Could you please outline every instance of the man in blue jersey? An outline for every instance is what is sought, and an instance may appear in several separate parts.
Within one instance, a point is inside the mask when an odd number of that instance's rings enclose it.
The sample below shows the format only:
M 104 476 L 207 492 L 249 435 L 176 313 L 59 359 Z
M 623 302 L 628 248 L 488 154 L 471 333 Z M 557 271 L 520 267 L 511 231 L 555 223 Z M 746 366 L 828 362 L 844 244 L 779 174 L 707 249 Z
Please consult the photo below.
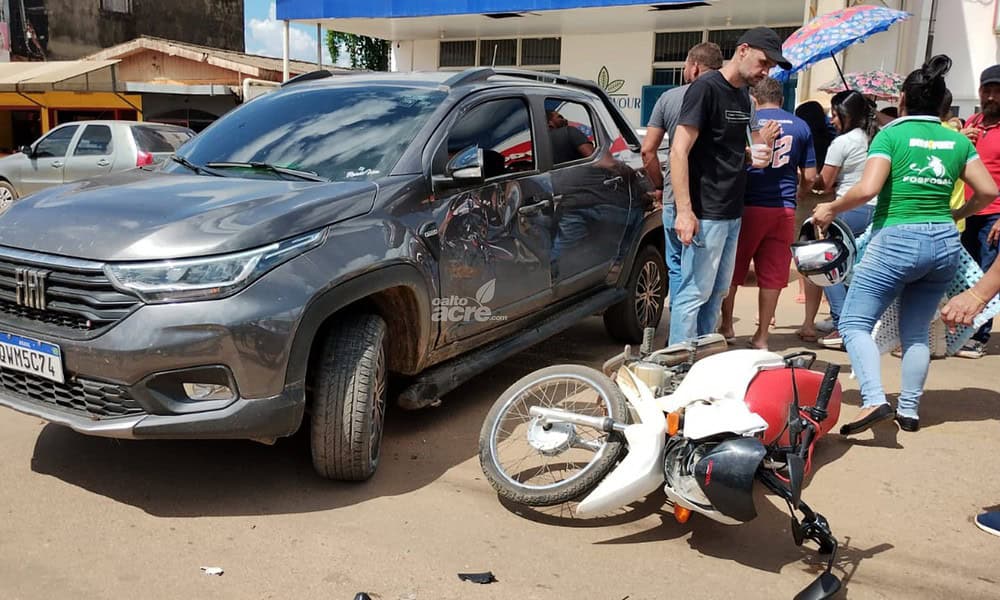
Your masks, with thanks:
M 783 95 L 781 84 L 772 78 L 766 78 L 752 88 L 751 93 L 756 101 L 759 123 L 778 122 L 782 133 L 774 142 L 771 164 L 764 168 L 749 168 L 744 200 L 745 206 L 737 247 L 735 270 L 730 291 L 722 306 L 721 334 L 728 338 L 733 337 L 733 313 L 736 291 L 745 281 L 752 259 L 758 284 L 758 326 L 748 345 L 766 350 L 770 323 L 774 315 L 781 290 L 788 285 L 791 257 L 790 246 L 795 236 L 795 211 L 800 182 L 812 182 L 816 174 L 816 161 L 811 130 L 804 121 L 782 109 Z

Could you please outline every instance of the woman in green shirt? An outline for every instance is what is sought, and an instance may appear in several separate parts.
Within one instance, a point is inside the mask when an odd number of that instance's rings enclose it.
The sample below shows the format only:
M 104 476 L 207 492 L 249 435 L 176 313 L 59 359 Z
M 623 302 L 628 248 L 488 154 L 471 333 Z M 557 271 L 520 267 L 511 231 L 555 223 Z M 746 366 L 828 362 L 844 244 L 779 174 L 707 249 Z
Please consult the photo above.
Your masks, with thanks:
M 977 212 L 995 199 L 999 190 L 966 137 L 942 127 L 938 115 L 946 90 L 944 78 L 952 63 L 949 58 L 940 54 L 905 78 L 900 98 L 900 118 L 887 125 L 872 141 L 862 180 L 836 201 L 818 205 L 813 212 L 814 223 L 824 229 L 837 214 L 861 205 L 877 195 L 879 200 L 873 219 L 873 236 L 855 271 L 838 326 L 859 382 L 863 403 L 858 419 L 840 429 L 843 435 L 854 434 L 895 416 L 882 387 L 879 352 L 871 333 L 877 320 L 896 298 L 902 298 L 899 325 L 903 353 L 902 382 L 895 419 L 906 432 L 919 430 L 918 408 L 929 366 L 930 354 L 928 343 L 930 322 L 957 270 L 961 245 L 954 221 Z M 949 205 L 951 193 L 959 178 L 976 193 L 970 202 L 953 212 Z

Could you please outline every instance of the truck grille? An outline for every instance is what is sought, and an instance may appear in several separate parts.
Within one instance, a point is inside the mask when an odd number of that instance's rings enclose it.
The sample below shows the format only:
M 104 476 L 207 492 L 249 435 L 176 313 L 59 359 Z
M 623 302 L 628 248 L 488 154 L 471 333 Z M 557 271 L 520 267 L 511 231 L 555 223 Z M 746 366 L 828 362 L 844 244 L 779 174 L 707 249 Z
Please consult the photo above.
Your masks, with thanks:
M 0 320 L 30 331 L 78 339 L 87 337 L 120 321 L 140 305 L 140 300 L 135 296 L 116 290 L 103 272 L 103 263 L 70 259 L 4 248 L 0 248 Z M 19 283 L 18 270 L 44 271 L 44 306 L 40 307 L 36 297 L 34 302 L 25 302 L 25 285 L 23 280 Z
M 109 418 L 139 415 L 145 413 L 141 406 L 133 399 L 126 387 L 85 379 L 74 379 L 62 384 L 33 375 L 7 369 L 0 368 L 0 390 L 35 403 L 59 408 L 97 420 Z

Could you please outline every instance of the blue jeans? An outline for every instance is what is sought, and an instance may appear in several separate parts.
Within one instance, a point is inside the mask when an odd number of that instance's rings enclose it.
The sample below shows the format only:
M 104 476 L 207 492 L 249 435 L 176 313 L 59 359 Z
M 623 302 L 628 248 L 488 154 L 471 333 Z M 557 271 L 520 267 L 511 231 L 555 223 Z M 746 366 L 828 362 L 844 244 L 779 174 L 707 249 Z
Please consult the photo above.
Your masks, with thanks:
M 986 272 L 998 257 L 998 246 L 988 244 L 987 239 L 989 231 L 1000 218 L 1000 213 L 991 215 L 976 215 L 966 218 L 966 228 L 962 235 L 962 244 L 972 257 L 980 266 Z M 974 334 L 972 339 L 985 344 L 989 341 L 992 328 L 993 320 L 989 320 Z
M 674 228 L 674 223 L 676 215 L 676 205 L 672 202 L 665 202 L 662 209 L 662 218 L 665 231 L 665 261 L 668 274 L 669 296 L 669 307 L 672 312 L 675 293 L 681 288 L 681 257 L 683 245 L 680 241 Z
M 856 237 L 862 235 L 872 221 L 874 210 L 874 206 L 866 204 L 844 212 L 840 217 L 847 225 Z M 847 286 L 842 283 L 836 285 L 823 288 L 824 293 L 829 303 L 831 318 L 835 329 L 839 328 L 839 320 L 847 294 Z
M 684 246 L 681 252 L 681 279 L 671 307 L 669 344 L 674 344 L 715 332 L 723 301 L 732 283 L 741 219 L 721 220 L 701 219 L 699 223 L 699 230 L 691 245 Z
M 899 324 L 902 349 L 902 383 L 896 411 L 902 416 L 918 418 L 917 411 L 930 363 L 929 334 L 931 320 L 957 270 L 960 245 L 957 229 L 953 223 L 889 225 L 875 233 L 856 271 L 848 291 L 839 327 L 854 370 L 859 380 L 864 409 L 887 403 L 881 380 L 880 356 L 875 342 L 871 335 L 875 324 L 895 298 L 901 298 Z

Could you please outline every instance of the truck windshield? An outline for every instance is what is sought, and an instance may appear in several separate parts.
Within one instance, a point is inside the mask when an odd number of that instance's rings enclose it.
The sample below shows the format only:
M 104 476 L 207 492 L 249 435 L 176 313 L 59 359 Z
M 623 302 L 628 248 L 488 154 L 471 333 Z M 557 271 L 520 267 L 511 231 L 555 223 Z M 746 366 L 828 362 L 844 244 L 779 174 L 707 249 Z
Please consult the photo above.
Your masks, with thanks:
M 405 87 L 359 86 L 289 89 L 259 97 L 227 114 L 184 146 L 180 152 L 192 165 L 203 166 L 209 163 L 261 163 L 313 173 L 331 181 L 352 181 L 376 179 L 387 175 L 430 115 L 446 96 L 445 92 Z M 275 178 L 273 171 L 250 170 L 230 170 L 233 176 Z

